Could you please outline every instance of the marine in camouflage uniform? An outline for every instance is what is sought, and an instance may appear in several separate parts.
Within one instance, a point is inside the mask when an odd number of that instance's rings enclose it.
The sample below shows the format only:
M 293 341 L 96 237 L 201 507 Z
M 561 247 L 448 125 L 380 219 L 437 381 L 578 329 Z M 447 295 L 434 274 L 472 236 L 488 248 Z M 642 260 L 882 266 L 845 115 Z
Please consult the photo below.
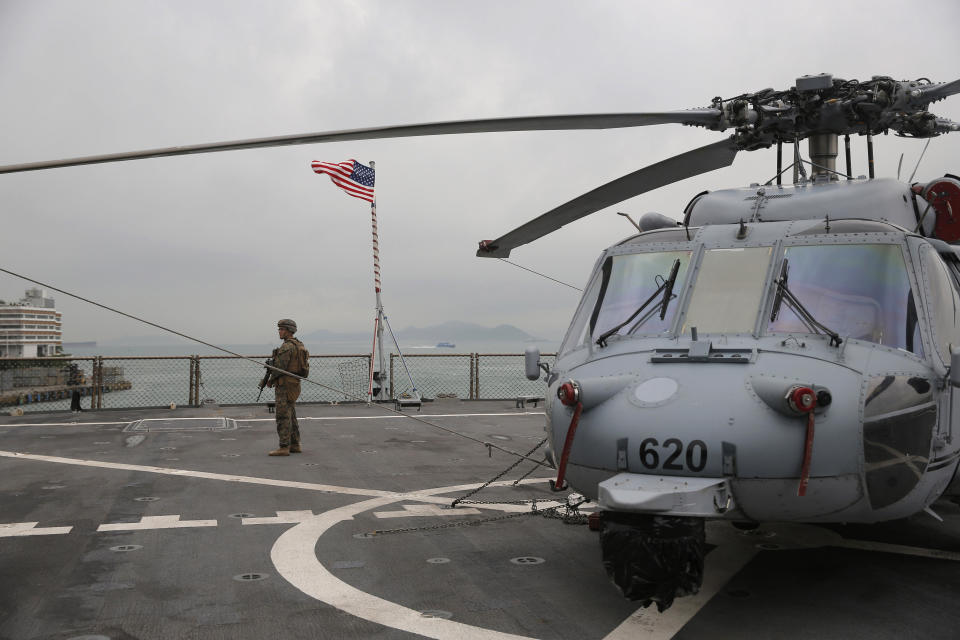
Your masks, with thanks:
M 301 383 L 299 379 L 274 372 L 267 385 L 275 388 L 276 406 L 276 420 L 279 443 L 279 448 L 268 454 L 272 456 L 286 456 L 292 453 L 301 453 L 300 433 L 295 408 L 295 403 L 301 393 Z M 308 356 L 302 342 L 292 336 L 297 330 L 296 322 L 289 319 L 283 319 L 278 322 L 278 335 L 285 342 L 274 353 L 274 367 L 306 377 L 308 373 Z

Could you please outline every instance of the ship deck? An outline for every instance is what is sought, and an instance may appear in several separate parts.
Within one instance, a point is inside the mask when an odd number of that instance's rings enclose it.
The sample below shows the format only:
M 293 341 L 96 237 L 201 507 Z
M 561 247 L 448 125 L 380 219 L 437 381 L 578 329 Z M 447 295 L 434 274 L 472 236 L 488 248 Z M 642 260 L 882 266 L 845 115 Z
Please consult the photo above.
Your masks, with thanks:
M 0 417 L 0 639 L 331 638 L 847 638 L 956 638 L 960 621 L 960 507 L 944 499 L 933 505 L 943 523 L 924 513 L 904 521 L 867 526 L 766 525 L 746 534 L 725 523 L 709 523 L 706 579 L 699 595 L 680 599 L 664 614 L 624 600 L 604 574 L 596 533 L 585 526 L 525 513 L 530 507 L 507 502 L 537 497 L 540 509 L 557 496 L 546 485 L 551 472 L 541 468 L 516 487 L 511 483 L 531 467 L 526 462 L 471 499 L 501 502 L 448 508 L 452 499 L 503 471 L 515 459 L 482 441 L 525 453 L 544 437 L 542 408 L 517 408 L 513 402 L 443 400 L 405 411 L 475 440 L 366 405 L 299 406 L 304 453 L 282 458 L 265 455 L 277 442 L 272 417 L 264 406 L 35 414 Z

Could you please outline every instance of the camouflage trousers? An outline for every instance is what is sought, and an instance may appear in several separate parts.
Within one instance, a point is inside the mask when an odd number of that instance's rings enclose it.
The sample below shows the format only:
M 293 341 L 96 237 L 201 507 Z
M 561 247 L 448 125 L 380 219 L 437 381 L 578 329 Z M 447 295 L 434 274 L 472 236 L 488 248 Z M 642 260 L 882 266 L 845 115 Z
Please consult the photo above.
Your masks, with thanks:
M 295 407 L 296 401 L 300 394 L 299 385 L 279 386 L 275 388 L 276 404 L 276 423 L 280 447 L 286 447 L 292 444 L 300 444 L 300 434 Z

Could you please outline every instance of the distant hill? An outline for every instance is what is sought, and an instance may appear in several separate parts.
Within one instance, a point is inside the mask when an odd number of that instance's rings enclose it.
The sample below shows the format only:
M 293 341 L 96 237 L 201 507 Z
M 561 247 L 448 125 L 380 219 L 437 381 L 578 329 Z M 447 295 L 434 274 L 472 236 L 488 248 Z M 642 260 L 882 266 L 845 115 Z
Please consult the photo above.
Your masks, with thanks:
M 412 326 L 396 331 L 397 339 L 402 342 L 417 341 L 425 341 L 432 344 L 441 341 L 459 342 L 481 342 L 494 341 L 507 342 L 522 341 L 527 342 L 544 341 L 544 339 L 536 337 L 512 325 L 502 324 L 495 327 L 486 327 L 477 324 L 459 321 L 449 321 L 441 324 L 421 328 Z M 365 340 L 370 338 L 369 332 L 357 333 L 342 333 L 326 330 L 320 330 L 296 336 L 304 341 L 315 344 L 329 342 Z

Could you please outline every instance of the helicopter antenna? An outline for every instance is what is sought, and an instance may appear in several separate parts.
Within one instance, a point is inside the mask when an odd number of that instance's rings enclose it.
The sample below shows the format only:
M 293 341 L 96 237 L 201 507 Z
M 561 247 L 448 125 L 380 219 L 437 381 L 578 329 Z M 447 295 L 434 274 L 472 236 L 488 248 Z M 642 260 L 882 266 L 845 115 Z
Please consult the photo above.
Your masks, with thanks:
M 621 212 L 617 212 L 617 215 L 625 217 L 637 230 L 638 232 L 642 233 L 643 231 L 641 227 L 632 218 L 628 213 Z
M 904 153 L 901 153 L 898 163 L 897 178 L 898 182 L 899 181 L 904 157 Z
M 926 142 L 915 167 L 908 181 L 908 184 L 912 184 L 915 175 L 929 146 L 931 138 L 927 138 Z

